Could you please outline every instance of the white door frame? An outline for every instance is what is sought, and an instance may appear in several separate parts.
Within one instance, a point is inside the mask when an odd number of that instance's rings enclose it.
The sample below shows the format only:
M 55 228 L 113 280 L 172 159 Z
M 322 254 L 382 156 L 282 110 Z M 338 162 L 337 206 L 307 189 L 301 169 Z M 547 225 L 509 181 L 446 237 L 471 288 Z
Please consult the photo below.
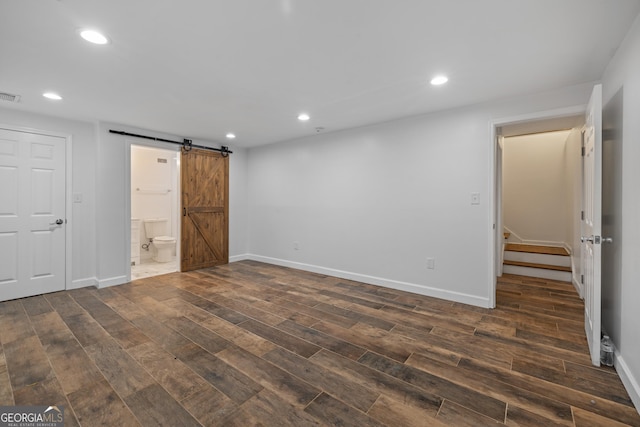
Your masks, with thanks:
M 0 128 L 15 131 L 42 135 L 63 138 L 65 142 L 65 217 L 66 223 L 64 228 L 65 238 L 65 289 L 73 289 L 72 282 L 72 229 L 73 225 L 72 212 L 72 203 L 73 199 L 72 194 L 73 189 L 72 182 L 72 135 L 70 134 L 53 131 L 49 131 L 27 127 L 3 124 L 0 124 Z
M 160 141 L 149 142 L 144 139 L 126 136 L 124 145 L 125 149 L 125 166 L 127 172 L 125 176 L 125 218 L 131 225 L 131 145 L 137 145 L 157 149 L 161 149 L 178 153 L 178 159 L 180 159 L 180 149 L 177 145 Z M 125 227 L 125 239 L 127 243 L 125 249 L 126 263 L 127 267 L 126 278 L 127 283 L 131 281 L 131 226 Z M 181 243 L 181 232 L 179 214 L 180 216 L 180 197 L 178 193 L 178 206 L 176 206 L 176 211 L 178 215 L 176 235 L 176 255 L 178 262 L 178 271 L 180 271 Z M 181 187 L 180 178 L 180 169 L 178 166 L 177 177 L 177 187 L 179 191 Z M 141 221 L 140 227 L 144 226 Z
M 489 123 L 489 168 L 490 172 L 489 177 L 489 201 L 491 208 L 490 222 L 488 225 L 488 243 L 489 263 L 490 267 L 488 281 L 488 308 L 495 308 L 496 302 L 497 269 L 498 245 L 502 245 L 504 239 L 503 235 L 503 231 L 498 229 L 498 222 L 500 219 L 497 214 L 499 208 L 498 203 L 501 199 L 497 193 L 498 189 L 501 184 L 497 162 L 498 150 L 497 138 L 498 134 L 497 128 L 507 125 L 523 123 L 548 119 L 584 115 L 586 109 L 586 105 L 578 105 L 565 108 L 543 111 L 516 116 L 507 117 L 491 120 Z

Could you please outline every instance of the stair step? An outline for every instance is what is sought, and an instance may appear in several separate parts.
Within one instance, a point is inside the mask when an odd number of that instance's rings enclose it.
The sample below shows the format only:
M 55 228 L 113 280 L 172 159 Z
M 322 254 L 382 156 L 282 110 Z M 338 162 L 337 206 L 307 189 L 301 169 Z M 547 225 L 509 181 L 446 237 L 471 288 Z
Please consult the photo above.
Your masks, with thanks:
M 571 267 L 552 265 L 544 264 L 540 264 L 527 262 L 504 260 L 503 264 L 508 265 L 533 268 L 551 270 L 568 272 L 571 273 Z
M 518 244 L 509 243 L 505 245 L 505 251 L 521 252 L 552 255 L 567 256 L 570 255 L 566 249 L 561 247 L 547 246 L 538 245 Z
M 550 270 L 546 269 L 526 267 L 510 265 L 503 265 L 503 274 L 513 274 L 523 276 L 566 282 L 572 282 L 572 273 L 565 271 Z
M 571 258 L 568 256 L 553 255 L 536 253 L 510 251 L 506 250 L 504 253 L 503 260 L 522 262 L 545 265 L 549 265 L 571 267 Z

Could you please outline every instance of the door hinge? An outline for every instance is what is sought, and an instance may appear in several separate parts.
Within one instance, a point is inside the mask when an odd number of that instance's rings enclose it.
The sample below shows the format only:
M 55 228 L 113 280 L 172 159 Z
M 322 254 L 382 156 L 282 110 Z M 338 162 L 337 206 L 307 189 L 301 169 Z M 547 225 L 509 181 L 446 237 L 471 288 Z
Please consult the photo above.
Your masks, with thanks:
M 581 146 L 581 156 L 583 157 L 585 156 L 585 152 L 586 152 L 584 145 L 582 148 Z
M 585 212 L 583 211 L 581 211 L 581 220 L 585 221 L 583 220 L 585 220 Z
M 580 280 L 581 284 L 584 284 L 584 275 L 581 275 Z

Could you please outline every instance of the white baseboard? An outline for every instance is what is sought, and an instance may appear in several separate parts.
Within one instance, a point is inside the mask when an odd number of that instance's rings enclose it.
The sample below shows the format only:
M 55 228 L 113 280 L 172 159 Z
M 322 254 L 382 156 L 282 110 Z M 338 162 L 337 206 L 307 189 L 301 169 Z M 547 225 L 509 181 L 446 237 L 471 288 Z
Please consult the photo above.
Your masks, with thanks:
M 98 286 L 98 281 L 96 277 L 91 277 L 89 278 L 88 278 L 73 280 L 70 284 L 66 289 L 69 290 L 77 289 L 87 287 L 93 286 L 96 287 Z
M 576 276 L 572 275 L 572 282 L 578 294 L 581 299 L 584 299 L 583 294 L 583 286 L 580 282 Z
M 583 285 L 580 280 L 580 273 L 574 262 L 574 258 L 572 255 L 571 259 L 572 277 L 572 282 L 581 299 L 584 299 L 583 292 Z
M 100 289 L 112 286 L 120 285 L 126 283 L 128 283 L 127 277 L 128 276 L 124 275 L 122 276 L 118 276 L 106 279 L 102 279 L 98 280 L 98 282 L 97 287 Z
M 313 265 L 280 259 L 268 257 L 252 254 L 248 254 L 246 259 L 317 273 L 360 282 L 399 290 L 413 293 L 481 307 L 485 308 L 489 308 L 489 299 L 472 295 L 421 285 L 377 277 Z
M 639 413 L 640 413 L 640 384 L 631 371 L 616 348 L 615 357 L 615 368 L 625 387 L 632 401 Z
M 246 260 L 250 259 L 250 255 L 248 254 L 242 254 L 240 255 L 229 256 L 229 263 L 231 263 Z

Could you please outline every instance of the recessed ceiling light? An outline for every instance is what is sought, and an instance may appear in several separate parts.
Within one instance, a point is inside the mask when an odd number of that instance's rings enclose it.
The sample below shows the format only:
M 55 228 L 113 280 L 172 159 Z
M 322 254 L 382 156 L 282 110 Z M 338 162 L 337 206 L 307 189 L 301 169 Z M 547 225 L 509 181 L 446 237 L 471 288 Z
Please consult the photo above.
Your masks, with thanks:
M 47 93 L 43 93 L 43 97 L 53 100 L 62 100 L 62 97 L 56 93 L 52 92 L 45 92 Z
M 439 75 L 431 79 L 430 83 L 433 85 L 441 85 L 447 82 L 449 78 L 443 75 Z
M 236 135 L 232 133 L 227 133 L 226 136 L 227 139 L 235 139 L 236 137 Z
M 305 113 L 302 113 L 298 115 L 298 120 L 303 121 L 307 121 L 311 118 L 310 117 L 309 115 Z
M 99 32 L 94 30 L 85 29 L 80 31 L 80 36 L 85 40 L 92 43 L 97 44 L 103 45 L 109 43 L 109 39 L 104 35 Z

